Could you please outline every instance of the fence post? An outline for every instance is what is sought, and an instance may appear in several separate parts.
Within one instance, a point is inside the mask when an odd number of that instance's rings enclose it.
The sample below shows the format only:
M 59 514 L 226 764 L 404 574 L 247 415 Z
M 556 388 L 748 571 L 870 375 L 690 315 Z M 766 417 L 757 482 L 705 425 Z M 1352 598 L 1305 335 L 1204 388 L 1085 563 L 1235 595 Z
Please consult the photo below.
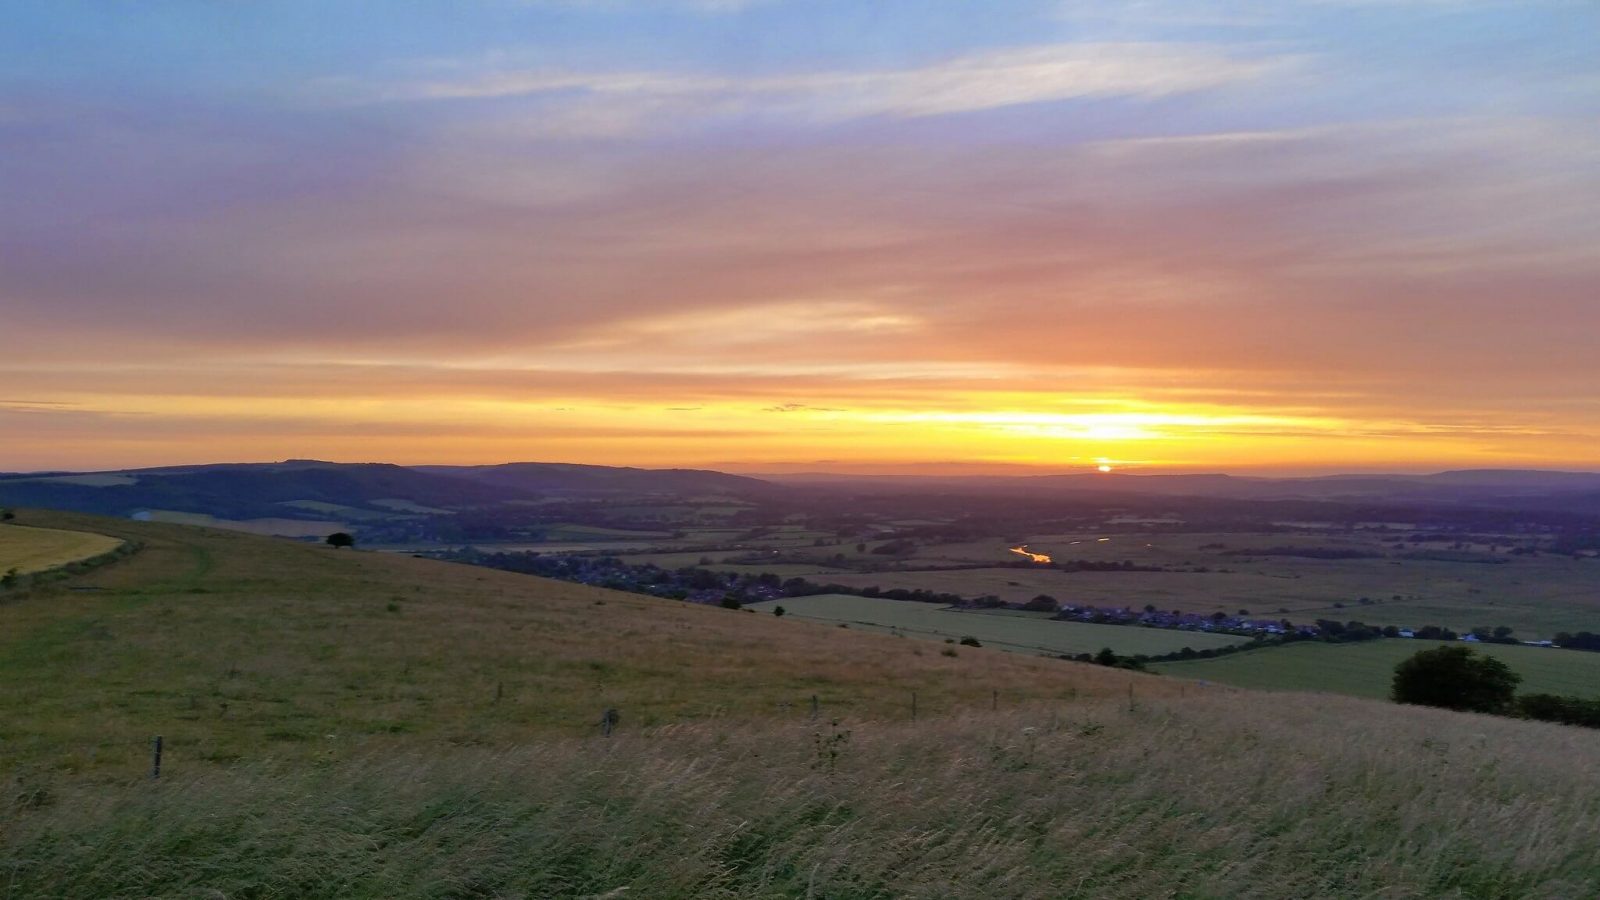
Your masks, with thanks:
M 911 694 L 911 719 L 914 723 L 917 718 L 917 694 L 914 690 Z
M 159 779 L 160 775 L 162 758 L 163 742 L 162 736 L 158 735 L 154 737 L 152 744 L 152 766 L 150 778 L 154 779 Z
M 810 701 L 811 709 L 810 716 L 812 720 L 817 720 L 819 713 L 819 703 L 817 694 L 813 694 Z
M 992 694 L 991 711 L 997 711 L 998 705 L 998 691 L 993 689 Z
M 609 738 L 614 727 L 620 719 L 620 715 L 615 708 L 607 708 L 603 713 L 601 723 L 602 732 L 603 736 Z

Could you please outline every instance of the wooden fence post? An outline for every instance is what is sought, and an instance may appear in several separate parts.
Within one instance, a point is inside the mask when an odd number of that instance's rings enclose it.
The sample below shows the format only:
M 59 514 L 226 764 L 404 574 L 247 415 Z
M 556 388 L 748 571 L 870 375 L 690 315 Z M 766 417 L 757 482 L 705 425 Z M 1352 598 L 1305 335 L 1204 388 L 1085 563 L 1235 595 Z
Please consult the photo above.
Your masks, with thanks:
M 911 694 L 911 719 L 914 723 L 917 718 L 917 694 L 914 690 Z
M 817 720 L 819 713 L 819 703 L 817 694 L 813 694 L 811 697 L 811 709 L 810 716 L 812 720 Z
M 163 742 L 162 736 L 158 735 L 154 737 L 152 744 L 152 766 L 150 778 L 154 779 L 159 779 L 160 775 L 162 758 Z

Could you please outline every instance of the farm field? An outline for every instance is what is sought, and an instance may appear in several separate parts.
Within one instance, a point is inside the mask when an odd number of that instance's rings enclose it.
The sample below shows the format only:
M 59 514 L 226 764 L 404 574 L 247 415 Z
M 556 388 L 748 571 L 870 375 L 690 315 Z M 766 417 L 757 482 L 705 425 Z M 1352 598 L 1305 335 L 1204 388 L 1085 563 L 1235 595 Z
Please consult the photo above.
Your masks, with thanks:
M 1401 639 L 1386 639 L 1348 644 L 1298 643 L 1210 659 L 1151 664 L 1151 670 L 1176 677 L 1207 680 L 1247 688 L 1276 690 L 1319 691 L 1382 699 L 1388 698 L 1394 667 L 1401 661 L 1422 650 L 1444 645 L 1438 642 Z M 1476 652 L 1499 659 L 1524 678 L 1518 690 L 1523 693 L 1550 693 L 1600 698 L 1600 653 L 1512 645 L 1472 644 Z
M 112 551 L 122 544 L 122 540 L 97 533 L 6 524 L 0 526 L 0 575 L 13 569 L 23 574 L 43 571 Z
M 1198 548 L 1216 542 L 1239 548 L 1291 545 L 1362 548 L 1382 553 L 1382 543 L 1274 535 L 1206 534 L 1143 534 L 1102 541 L 1095 537 L 1047 536 L 1026 541 L 1032 551 L 1052 554 L 1057 559 L 1208 568 L 1208 572 L 1064 572 L 1040 566 L 942 570 L 918 569 L 830 576 L 829 580 L 852 587 L 928 589 L 970 596 L 993 594 L 1009 601 L 1023 601 L 1044 592 L 1065 603 L 1138 608 L 1150 603 L 1160 609 L 1200 613 L 1249 611 L 1254 615 L 1304 621 L 1325 618 L 1402 626 L 1441 625 L 1462 632 L 1478 626 L 1510 626 L 1523 639 L 1549 638 L 1559 631 L 1593 630 L 1600 617 L 1600 559 L 1558 556 L 1504 557 L 1497 564 L 1397 558 L 1327 559 L 1280 556 L 1225 556 Z M 1019 558 L 998 541 L 923 546 L 906 566 L 937 566 L 979 560 L 1013 563 Z
M 210 515 L 167 510 L 150 510 L 139 520 L 162 523 L 200 526 L 267 536 L 294 537 L 323 537 L 335 531 L 347 530 L 350 526 L 343 521 L 327 520 L 310 520 L 283 518 L 264 518 L 244 520 L 221 519 Z
M 1107 646 L 1120 655 L 1157 655 L 1177 651 L 1187 646 L 1199 651 L 1243 642 L 1243 638 L 1205 633 L 1051 620 L 1046 613 L 968 611 L 956 610 L 931 604 L 838 594 L 825 594 L 754 603 L 748 607 L 766 612 L 782 604 L 787 615 L 929 640 L 958 640 L 965 635 L 975 637 L 984 645 L 1022 653 L 1074 654 L 1094 653 Z

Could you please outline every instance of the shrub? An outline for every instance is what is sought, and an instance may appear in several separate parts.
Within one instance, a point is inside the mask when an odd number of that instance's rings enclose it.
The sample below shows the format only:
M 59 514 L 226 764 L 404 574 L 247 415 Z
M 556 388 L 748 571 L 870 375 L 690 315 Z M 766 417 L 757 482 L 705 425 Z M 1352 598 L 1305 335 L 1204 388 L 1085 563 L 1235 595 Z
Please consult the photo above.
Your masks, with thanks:
M 738 598 L 730 594 L 724 596 L 720 602 L 721 608 L 736 610 L 742 608 L 742 604 Z
M 779 617 L 785 615 L 786 611 L 782 605 L 776 605 L 772 611 L 774 616 Z
M 1502 712 L 1511 706 L 1520 677 L 1501 661 L 1490 657 L 1477 656 L 1469 646 L 1447 646 L 1419 652 L 1396 666 L 1392 687 L 1392 697 L 1396 702 L 1489 713 Z
M 972 636 L 963 636 L 959 641 L 959 645 L 974 647 L 980 647 L 982 646 L 979 640 Z

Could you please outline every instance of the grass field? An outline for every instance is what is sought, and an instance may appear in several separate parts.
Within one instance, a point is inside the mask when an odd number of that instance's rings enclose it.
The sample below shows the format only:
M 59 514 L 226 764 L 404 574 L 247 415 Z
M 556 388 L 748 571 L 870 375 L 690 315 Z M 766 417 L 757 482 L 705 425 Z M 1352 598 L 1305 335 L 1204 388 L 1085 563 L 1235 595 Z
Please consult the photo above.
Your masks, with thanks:
M 1257 615 L 1286 616 L 1296 621 L 1330 618 L 1402 626 L 1441 625 L 1463 632 L 1478 626 L 1510 626 L 1525 639 L 1548 638 L 1560 631 L 1594 630 L 1600 616 L 1600 559 L 1553 556 L 1521 557 L 1500 556 L 1497 564 L 1396 558 L 1344 559 L 1221 555 L 1228 549 L 1293 545 L 1390 552 L 1381 540 L 1287 535 L 1213 534 L 1117 534 L 1104 541 L 1092 534 L 1031 536 L 1027 542 L 1032 551 L 1051 554 L 1058 560 L 1132 561 L 1139 565 L 1210 568 L 1210 572 L 1064 572 L 1046 568 L 1001 567 L 948 571 L 912 571 L 841 575 L 829 579 L 845 585 L 933 589 L 971 596 L 994 594 L 1008 600 L 1025 600 L 1044 592 L 1065 603 L 1172 609 L 1205 614 L 1246 609 Z M 914 567 L 977 562 L 1014 563 L 1017 558 L 1002 540 L 926 545 L 908 563 Z
M 136 555 L 0 606 L 0 897 L 354 897 L 945 898 L 1593 897 L 1600 893 L 1600 732 L 1329 696 L 1309 702 L 967 646 L 948 658 L 927 643 L 764 614 L 696 606 L 403 556 L 337 550 L 222 531 L 22 511 L 24 523 L 138 539 Z M 146 777 L 151 734 L 167 739 L 162 779 Z M 622 713 L 616 735 L 601 738 L 594 724 L 606 706 Z M 821 717 L 809 719 L 810 695 L 821 697 Z
M 344 522 L 333 520 L 311 520 L 280 518 L 263 518 L 244 520 L 221 519 L 205 514 L 166 510 L 149 510 L 144 515 L 146 521 L 207 527 L 267 536 L 300 537 L 323 537 L 336 531 L 347 530 L 350 526 Z
M 0 575 L 13 569 L 24 574 L 44 571 L 115 550 L 123 542 L 116 538 L 91 532 L 10 525 L 0 525 Z
M 1154 664 L 1152 670 L 1177 677 L 1208 680 L 1247 688 L 1335 692 L 1360 697 L 1387 698 L 1395 665 L 1417 652 L 1439 646 L 1438 642 L 1395 639 L 1346 644 L 1301 643 L 1241 653 L 1213 659 Z M 1475 644 L 1475 651 L 1502 660 L 1525 679 L 1518 690 L 1525 693 L 1550 693 L 1600 698 L 1600 653 L 1509 645 Z
M 894 718 L 916 689 L 925 715 L 988 703 L 993 689 L 1018 699 L 1125 694 L 1130 675 L 1097 667 L 966 647 L 959 658 L 946 658 L 924 642 L 850 632 L 810 622 L 689 604 L 399 555 L 355 552 L 217 530 L 23 511 L 20 521 L 66 528 L 94 528 L 144 542 L 146 548 L 128 559 L 0 608 L 0 768 L 23 763 L 60 771 L 137 773 L 150 735 L 163 733 L 175 765 L 183 768 L 271 758 L 336 759 L 407 743 L 510 747 L 540 735 L 589 733 L 605 707 L 620 708 L 629 727 L 786 714 L 818 693 L 829 714 Z M 1151 692 L 1178 691 L 1172 680 L 1140 676 Z
M 1123 655 L 1158 655 L 1177 651 L 1187 646 L 1200 651 L 1243 642 L 1243 638 L 1205 633 L 1056 621 L 1046 613 L 962 611 L 930 604 L 838 594 L 827 594 L 753 603 L 750 608 L 768 612 L 775 606 L 784 605 L 787 614 L 802 618 L 925 639 L 940 640 L 972 636 L 987 646 L 1018 652 L 1060 654 L 1094 653 L 1106 646 Z

